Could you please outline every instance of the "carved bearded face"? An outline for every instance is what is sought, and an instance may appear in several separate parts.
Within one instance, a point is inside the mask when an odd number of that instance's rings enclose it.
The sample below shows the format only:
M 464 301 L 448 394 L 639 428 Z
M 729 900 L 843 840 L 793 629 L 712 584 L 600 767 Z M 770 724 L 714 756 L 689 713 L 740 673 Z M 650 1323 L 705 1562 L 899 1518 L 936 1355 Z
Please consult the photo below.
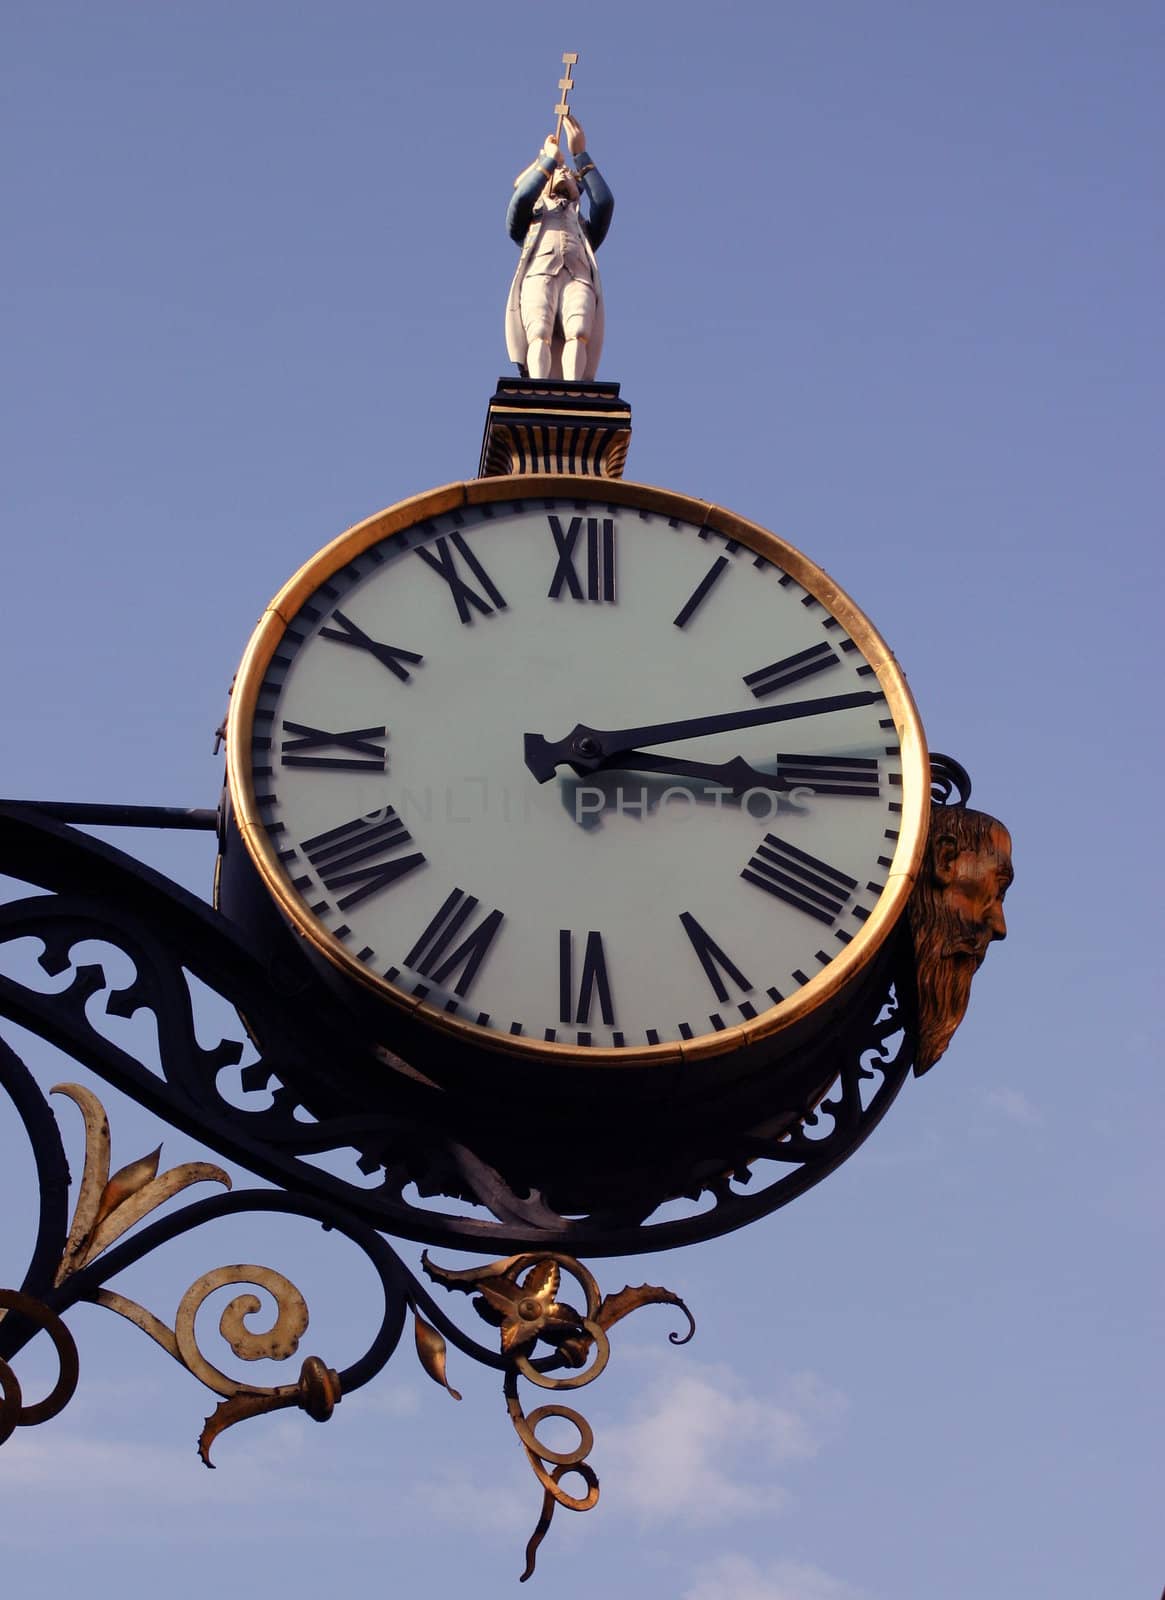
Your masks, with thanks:
M 920 1040 L 915 1072 L 921 1075 L 942 1055 L 966 1011 L 972 981 L 992 942 L 1007 937 L 1003 901 L 1013 877 L 1010 834 L 999 822 L 985 814 L 957 807 L 934 807 L 924 868 L 911 900 L 909 916 L 914 937 L 918 986 Z
M 941 893 L 941 903 L 951 918 L 950 941 L 942 953 L 947 956 L 973 956 L 977 967 L 982 961 L 991 942 L 1007 937 L 1002 901 L 1013 878 L 1010 837 L 1006 829 L 992 818 L 984 839 L 972 845 L 961 840 L 956 832 L 939 831 L 932 848 L 932 869 Z

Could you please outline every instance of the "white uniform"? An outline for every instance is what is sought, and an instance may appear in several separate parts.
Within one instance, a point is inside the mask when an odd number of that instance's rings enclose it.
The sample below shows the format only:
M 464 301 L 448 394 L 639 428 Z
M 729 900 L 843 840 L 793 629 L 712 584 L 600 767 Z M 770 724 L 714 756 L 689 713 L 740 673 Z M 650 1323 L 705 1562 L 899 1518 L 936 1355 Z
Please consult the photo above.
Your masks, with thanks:
M 591 262 L 587 254 L 575 204 L 554 201 L 548 202 L 537 242 L 528 260 L 520 291 L 520 311 L 528 344 L 539 338 L 552 341 L 556 324 L 560 324 L 564 339 L 581 338 L 588 341 L 593 330 L 596 297 Z
M 521 254 L 508 298 L 506 316 L 506 339 L 509 356 L 523 371 L 527 367 L 530 344 L 546 339 L 551 347 L 551 377 L 561 378 L 564 343 L 582 339 L 586 362 L 578 377 L 587 381 L 596 375 L 605 329 L 602 289 L 595 254 L 579 214 L 578 201 L 540 199 L 523 239 Z M 530 172 L 530 179 L 545 183 L 545 174 Z M 607 215 L 612 204 L 607 196 Z

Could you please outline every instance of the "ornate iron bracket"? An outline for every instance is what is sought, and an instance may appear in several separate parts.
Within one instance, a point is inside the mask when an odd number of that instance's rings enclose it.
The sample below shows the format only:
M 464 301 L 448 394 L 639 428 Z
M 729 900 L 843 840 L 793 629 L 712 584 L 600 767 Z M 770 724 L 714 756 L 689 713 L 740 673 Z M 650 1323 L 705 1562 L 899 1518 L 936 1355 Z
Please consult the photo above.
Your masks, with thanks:
M 226 1170 L 206 1160 L 160 1171 L 158 1150 L 110 1173 L 110 1133 L 101 1101 L 83 1085 L 59 1085 L 85 1121 L 85 1161 L 72 1201 L 63 1141 L 53 1110 L 24 1062 L 0 1039 L 0 1083 L 32 1144 L 41 1194 L 37 1238 L 19 1290 L 0 1290 L 0 1439 L 59 1414 L 77 1386 L 78 1353 L 63 1318 L 78 1301 L 101 1305 L 138 1326 L 219 1398 L 198 1441 L 206 1465 L 217 1435 L 246 1418 L 293 1406 L 319 1422 L 383 1369 L 412 1315 L 417 1354 L 428 1375 L 458 1398 L 447 1377 L 448 1346 L 502 1374 L 507 1410 L 544 1495 L 542 1512 L 527 1549 L 527 1578 L 556 1505 L 587 1511 L 599 1498 L 590 1427 L 577 1411 L 556 1403 L 524 1411 L 518 1384 L 572 1390 L 596 1379 L 607 1365 L 610 1327 L 643 1304 L 670 1303 L 688 1318 L 682 1343 L 695 1331 L 690 1312 L 671 1291 L 645 1285 L 604 1296 L 576 1252 L 607 1255 L 677 1246 L 727 1231 L 788 1203 L 841 1164 L 879 1122 L 909 1073 L 913 1049 L 913 975 L 908 938 L 901 940 L 889 979 L 847 1035 L 835 1041 L 837 1076 L 826 1098 L 795 1126 L 709 1148 L 704 1174 L 692 1177 L 690 1216 L 656 1221 L 633 1208 L 580 1218 L 560 1217 L 536 1194 L 516 1194 L 477 1152 L 444 1132 L 428 1086 L 402 1084 L 395 1114 L 367 1115 L 354 1104 L 321 1122 L 300 1119 L 298 1085 L 335 1052 L 335 1034 L 260 965 L 232 925 L 202 902 L 135 860 L 30 808 L 0 804 L 0 870 L 34 890 L 0 906 L 0 952 L 29 937 L 39 942 L 41 970 L 64 984 L 49 992 L 32 977 L 0 971 L 0 1014 L 41 1036 L 167 1123 L 276 1188 L 235 1191 Z M 199 1307 L 216 1289 L 238 1286 L 218 1325 L 237 1358 L 290 1360 L 309 1326 L 306 1303 L 291 1281 L 267 1266 L 226 1265 L 195 1280 L 167 1320 L 109 1286 L 122 1271 L 170 1241 L 220 1217 L 265 1211 L 314 1219 L 354 1242 L 380 1278 L 384 1311 L 363 1356 L 341 1371 L 308 1354 L 295 1381 L 269 1388 L 232 1379 L 205 1356 L 194 1330 Z M 471 1293 L 479 1315 L 500 1332 L 497 1350 L 470 1336 L 442 1309 L 382 1236 L 386 1233 L 448 1248 L 517 1252 L 481 1266 L 455 1270 L 423 1258 L 424 1271 L 443 1289 Z M 27 1404 L 13 1362 L 29 1341 L 43 1331 L 55 1345 L 61 1372 L 48 1397 Z M 207 1049 L 198 1041 L 188 972 L 228 1002 L 240 1020 L 236 1036 Z M 493 1217 L 440 1213 L 405 1195 L 419 1158 Z M 134 1056 L 93 1021 L 99 995 L 110 1018 L 149 1012 L 157 1023 L 158 1068 Z M 129 957 L 134 977 L 119 986 L 99 963 L 76 961 L 76 946 L 97 940 Z M 378 1187 L 323 1171 L 309 1157 L 346 1150 L 361 1174 L 380 1173 Z M 566 1418 L 578 1432 L 574 1450 L 552 1451 L 537 1436 L 549 1417 Z M 208 1182 L 225 1191 L 156 1215 L 190 1187 Z M 264 1331 L 253 1326 L 261 1305 L 256 1289 L 274 1302 L 275 1318 Z M 564 1276 L 575 1284 L 582 1305 L 560 1297 Z M 571 1473 L 583 1479 L 581 1495 L 562 1487 Z
M 376 1376 L 395 1351 L 411 1311 L 418 1358 L 427 1374 L 459 1400 L 447 1376 L 448 1341 L 478 1362 L 502 1371 L 507 1410 L 544 1495 L 541 1515 L 529 1542 L 523 1580 L 533 1573 L 537 1551 L 557 1505 L 584 1512 L 598 1503 L 599 1479 L 586 1459 L 595 1442 L 587 1420 L 568 1406 L 546 1405 L 526 1414 L 519 1395 L 519 1377 L 548 1390 L 580 1387 L 599 1376 L 609 1360 L 608 1328 L 642 1305 L 667 1302 L 685 1312 L 688 1332 L 669 1338 L 681 1344 L 694 1333 L 694 1321 L 681 1299 L 670 1291 L 645 1285 L 603 1297 L 591 1272 L 569 1255 L 533 1252 L 465 1270 L 444 1269 L 424 1257 L 425 1272 L 445 1288 L 477 1293 L 478 1313 L 501 1332 L 497 1354 L 470 1337 L 443 1312 L 378 1232 L 311 1198 L 258 1189 L 202 1200 L 138 1229 L 147 1217 L 192 1185 L 211 1181 L 231 1190 L 229 1174 L 211 1163 L 193 1162 L 159 1173 L 159 1149 L 110 1173 L 111 1129 L 98 1096 L 78 1084 L 61 1084 L 53 1090 L 77 1104 L 86 1124 L 84 1165 L 67 1233 L 60 1203 L 69 1181 L 56 1120 L 23 1061 L 0 1039 L 0 1082 L 21 1115 L 45 1183 L 35 1254 L 19 1291 L 0 1289 L 0 1445 L 19 1428 L 47 1422 L 64 1410 L 77 1386 L 80 1362 L 63 1314 L 79 1300 L 103 1306 L 140 1328 L 219 1399 L 198 1437 L 199 1455 L 209 1468 L 213 1443 L 223 1431 L 246 1419 L 295 1406 L 316 1421 L 327 1421 L 340 1401 Z M 109 1280 L 159 1246 L 207 1222 L 245 1211 L 277 1212 L 314 1218 L 353 1240 L 378 1274 L 384 1294 L 384 1314 L 364 1356 L 341 1372 L 309 1354 L 293 1383 L 264 1387 L 234 1380 L 208 1359 L 195 1328 L 198 1310 L 215 1290 L 249 1286 L 267 1291 L 277 1314 L 265 1330 L 250 1325 L 262 1302 L 253 1292 L 236 1294 L 221 1313 L 218 1330 L 238 1359 L 284 1361 L 295 1355 L 310 1321 L 306 1302 L 292 1281 L 268 1266 L 229 1264 L 203 1274 L 182 1294 L 171 1323 L 108 1285 Z M 28 1404 L 12 1361 L 39 1331 L 47 1333 L 57 1352 L 59 1375 L 48 1397 Z M 550 1416 L 568 1419 L 579 1433 L 574 1450 L 556 1451 L 540 1442 L 536 1429 Z M 583 1289 L 584 1310 L 558 1300 L 563 1272 Z M 587 1491 L 578 1497 L 561 1486 L 570 1472 L 581 1474 Z M 579 1369 L 560 1379 L 549 1374 L 562 1366 Z M 540 1340 L 551 1353 L 534 1358 Z
M 336 1061 L 341 1016 L 323 1009 L 318 992 L 303 1000 L 260 964 L 231 923 L 187 891 L 111 846 L 17 806 L 0 804 L 0 871 L 44 891 L 0 905 L 0 952 L 21 938 L 41 941 L 41 969 L 55 977 L 72 972 L 67 986 L 50 992 L 0 971 L 0 1013 L 60 1047 L 100 1077 L 216 1153 L 291 1193 L 311 1196 L 376 1229 L 425 1244 L 499 1252 L 548 1248 L 579 1256 L 631 1254 L 685 1245 L 732 1231 L 786 1204 L 827 1176 L 855 1151 L 885 1114 L 909 1072 L 914 1039 L 914 985 L 910 938 L 899 938 L 888 980 L 831 1046 L 837 1075 L 825 1099 L 795 1125 L 777 1132 L 737 1135 L 710 1143 L 690 1184 L 690 1215 L 655 1219 L 651 1201 L 579 1217 L 558 1215 L 537 1193 L 516 1193 L 462 1134 L 448 1132 L 439 1091 L 398 1076 L 392 1113 L 369 1114 L 338 1077 L 328 1088 L 333 1112 L 323 1120 L 301 1120 L 301 1086 Z M 129 1054 L 94 1023 L 94 998 L 104 992 L 106 1014 L 123 1019 L 148 1010 L 157 1022 L 160 1072 Z M 196 1039 L 188 972 L 224 999 L 240 1017 L 237 1036 L 207 1050 Z M 122 952 L 135 966 L 132 982 L 117 988 L 97 963 L 74 964 L 71 953 L 82 941 L 100 941 Z M 496 1220 L 429 1209 L 423 1195 L 461 1192 Z M 354 1040 L 346 1042 L 348 1059 L 372 1078 L 385 1078 L 383 1054 Z M 324 1152 L 350 1152 L 356 1174 L 351 1181 L 322 1170 L 308 1158 Z M 249 1047 L 258 1058 L 241 1066 Z M 421 1195 L 404 1193 L 414 1179 Z

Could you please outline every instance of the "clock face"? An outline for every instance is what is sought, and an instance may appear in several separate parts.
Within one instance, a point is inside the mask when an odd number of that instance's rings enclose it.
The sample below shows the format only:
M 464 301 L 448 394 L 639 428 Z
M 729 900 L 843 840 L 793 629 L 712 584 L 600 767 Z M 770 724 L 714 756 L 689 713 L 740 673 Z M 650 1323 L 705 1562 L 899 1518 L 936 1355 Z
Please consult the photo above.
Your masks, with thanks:
M 778 1030 L 834 992 L 867 962 L 902 908 L 921 849 L 927 793 L 922 733 L 902 677 L 873 628 L 820 570 L 764 530 L 699 503 L 630 484 L 556 479 L 495 479 L 435 492 L 354 528 L 305 567 L 267 611 L 243 664 L 232 705 L 229 765 L 236 814 L 248 849 L 281 906 L 333 963 L 440 1027 L 516 1055 L 562 1050 L 596 1065 L 711 1053 Z

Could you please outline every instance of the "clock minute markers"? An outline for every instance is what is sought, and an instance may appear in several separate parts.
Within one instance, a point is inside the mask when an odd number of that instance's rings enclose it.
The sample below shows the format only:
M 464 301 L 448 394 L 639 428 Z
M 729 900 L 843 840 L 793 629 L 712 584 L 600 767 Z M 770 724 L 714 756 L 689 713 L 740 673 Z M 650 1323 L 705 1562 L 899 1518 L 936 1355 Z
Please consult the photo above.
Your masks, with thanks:
M 884 823 L 906 838 L 916 819 L 884 814 L 891 799 L 914 801 L 915 766 L 897 744 L 901 725 L 893 666 L 855 677 L 868 645 L 853 617 L 825 617 L 826 634 L 804 622 L 802 588 L 762 554 L 763 580 L 749 569 L 754 547 L 653 509 L 640 519 L 587 494 L 552 499 L 518 492 L 483 511 L 436 515 L 388 535 L 319 582 L 289 622 L 288 641 L 257 687 L 249 790 L 256 821 L 283 829 L 273 846 L 296 846 L 278 877 L 288 915 L 313 931 L 334 966 L 413 1009 L 417 1026 L 443 1030 L 433 1042 L 520 1060 L 560 1047 L 579 1061 L 630 1049 L 716 1052 L 715 1035 L 755 1036 L 761 1014 L 782 1006 L 830 960 L 845 978 L 854 962 L 845 952 L 879 898 L 832 875 L 883 881 Z M 575 778 L 575 753 L 531 733 L 552 771 L 521 805 L 536 807 L 539 826 L 511 839 L 515 775 L 514 709 L 528 699 L 527 720 L 563 728 L 572 709 L 604 716 L 590 731 L 602 741 Z M 616 784 L 628 793 L 626 810 L 693 820 L 690 828 L 610 826 L 602 840 L 562 843 L 559 813 L 589 783 L 578 810 L 614 809 Z M 439 800 L 449 754 L 472 749 L 482 795 Z M 407 828 L 378 820 L 388 774 L 409 800 Z M 654 731 L 618 727 L 606 717 L 634 715 L 637 698 Z M 729 725 L 694 720 L 720 703 L 720 713 L 762 712 Z M 670 908 L 641 889 L 670 880 L 681 895 Z M 828 720 L 847 691 L 865 691 L 855 705 Z M 498 696 L 494 660 L 518 693 Z M 770 830 L 804 855 L 801 860 L 766 839 Z M 392 731 L 354 726 L 378 713 Z M 471 849 L 447 823 L 475 829 Z M 725 821 L 709 819 L 717 784 Z
M 553 743 L 539 733 L 524 734 L 525 763 L 533 775 L 541 784 L 550 780 L 559 765 L 570 765 L 579 775 L 622 765 L 642 746 L 650 746 L 773 724 L 872 704 L 882 697 L 880 691 L 862 691 L 746 711 L 738 711 L 615 730 L 599 730 L 579 723 L 565 738 Z

